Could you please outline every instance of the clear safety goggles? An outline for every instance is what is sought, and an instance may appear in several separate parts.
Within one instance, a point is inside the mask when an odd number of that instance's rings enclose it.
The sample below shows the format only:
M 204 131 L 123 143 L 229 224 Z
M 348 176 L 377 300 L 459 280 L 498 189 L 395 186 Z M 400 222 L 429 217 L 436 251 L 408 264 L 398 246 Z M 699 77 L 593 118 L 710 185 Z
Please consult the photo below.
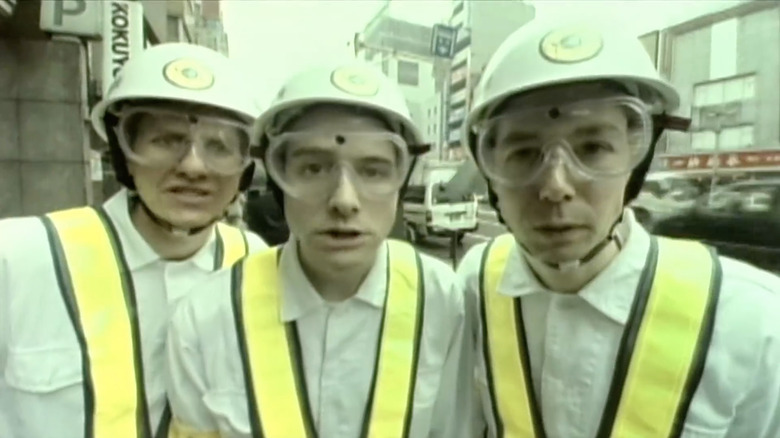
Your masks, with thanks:
M 152 108 L 136 107 L 119 113 L 119 122 L 115 129 L 119 144 L 128 159 L 142 166 L 165 168 L 177 165 L 192 151 L 210 171 L 225 175 L 233 175 L 242 171 L 249 163 L 251 159 L 249 153 L 251 133 L 250 128 L 246 125 L 228 118 L 190 114 L 175 111 Z
M 270 137 L 268 149 L 265 156 L 268 173 L 286 194 L 308 202 L 318 202 L 328 198 L 347 180 L 361 197 L 369 199 L 387 196 L 398 190 L 404 182 L 410 162 L 410 156 L 406 143 L 399 135 L 388 132 L 350 132 L 341 134 L 306 132 L 291 132 Z
M 477 158 L 490 179 L 505 186 L 523 186 L 533 182 L 548 169 L 564 164 L 571 176 L 586 180 L 604 179 L 626 174 L 634 169 L 642 160 L 648 151 L 652 138 L 652 116 L 644 103 L 632 96 L 582 101 L 560 106 L 547 106 L 509 112 L 488 120 L 478 126 Z

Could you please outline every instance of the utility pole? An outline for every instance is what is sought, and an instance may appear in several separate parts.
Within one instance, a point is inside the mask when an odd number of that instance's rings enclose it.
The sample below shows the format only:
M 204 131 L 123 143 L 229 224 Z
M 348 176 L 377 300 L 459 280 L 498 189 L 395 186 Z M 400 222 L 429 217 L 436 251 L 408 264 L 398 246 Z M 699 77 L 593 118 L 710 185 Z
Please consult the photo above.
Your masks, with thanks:
M 706 110 L 707 115 L 716 119 L 716 123 L 714 131 L 715 135 L 714 154 L 714 163 L 712 171 L 708 201 L 712 203 L 715 190 L 719 180 L 718 173 L 720 169 L 720 161 L 721 143 L 720 138 L 723 128 L 723 121 L 725 117 L 729 117 L 735 115 L 737 111 L 733 108 L 727 109 Z

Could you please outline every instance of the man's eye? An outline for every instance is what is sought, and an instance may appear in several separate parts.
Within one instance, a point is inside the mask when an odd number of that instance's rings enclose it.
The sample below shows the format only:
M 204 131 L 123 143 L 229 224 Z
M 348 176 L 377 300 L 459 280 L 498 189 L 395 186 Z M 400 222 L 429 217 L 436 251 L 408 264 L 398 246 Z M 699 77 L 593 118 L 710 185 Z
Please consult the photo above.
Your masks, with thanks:
M 601 142 L 589 141 L 583 143 L 579 145 L 579 150 L 584 153 L 589 154 L 595 154 L 612 151 L 611 145 Z
M 172 146 L 181 144 L 186 141 L 186 136 L 179 134 L 168 134 L 156 137 L 153 141 L 155 144 L 163 146 Z

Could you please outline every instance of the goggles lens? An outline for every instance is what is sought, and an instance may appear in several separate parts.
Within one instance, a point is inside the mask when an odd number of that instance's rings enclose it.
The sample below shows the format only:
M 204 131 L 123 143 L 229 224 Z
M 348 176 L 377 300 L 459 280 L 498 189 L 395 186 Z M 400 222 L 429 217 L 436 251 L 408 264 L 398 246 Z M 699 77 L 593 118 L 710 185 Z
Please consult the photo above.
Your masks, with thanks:
M 347 178 L 360 195 L 367 198 L 376 198 L 390 195 L 401 187 L 406 176 L 410 159 L 406 144 L 401 137 L 393 133 L 383 132 L 314 133 L 310 132 L 292 132 L 271 137 L 269 149 L 266 154 L 266 164 L 269 174 L 287 195 L 300 199 L 315 202 L 325 199 L 333 193 Z
M 478 127 L 477 157 L 489 178 L 504 185 L 521 186 L 532 182 L 547 168 L 560 162 L 566 164 L 570 173 L 585 179 L 602 179 L 628 173 L 640 163 L 649 149 L 652 133 L 652 119 L 645 105 L 637 99 L 628 97 L 584 101 L 564 106 L 546 107 L 509 112 L 488 120 Z
M 192 151 L 200 158 L 206 167 L 217 173 L 231 175 L 241 172 L 251 160 L 249 153 L 250 133 L 248 126 L 227 118 L 206 116 L 146 108 L 134 108 L 121 114 L 116 131 L 120 146 L 128 158 L 140 165 L 154 167 L 167 167 L 174 166 L 180 162 Z

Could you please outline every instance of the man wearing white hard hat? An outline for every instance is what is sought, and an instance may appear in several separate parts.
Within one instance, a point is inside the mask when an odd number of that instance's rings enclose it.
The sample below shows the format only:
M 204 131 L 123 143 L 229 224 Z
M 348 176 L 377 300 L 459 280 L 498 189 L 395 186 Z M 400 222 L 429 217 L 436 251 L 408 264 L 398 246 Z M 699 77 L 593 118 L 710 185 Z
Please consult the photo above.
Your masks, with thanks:
M 169 341 L 170 391 L 175 430 L 188 437 L 344 438 L 353 437 L 458 437 L 468 433 L 470 399 L 457 397 L 459 382 L 470 386 L 472 368 L 460 366 L 464 345 L 465 299 L 452 269 L 443 262 L 419 253 L 406 242 L 388 240 L 412 158 L 423 139 L 410 118 L 401 90 L 372 66 L 352 63 L 311 67 L 289 78 L 255 126 L 255 138 L 263 153 L 270 188 L 283 208 L 292 234 L 287 244 L 248 257 L 229 272 L 222 272 L 181 303 L 172 319 Z
M 81 207 L 35 217 L 11 218 L 0 222 L 0 436 L 26 438 L 106 438 L 163 436 L 169 422 L 164 381 L 165 339 L 170 312 L 176 302 L 218 270 L 227 267 L 246 254 L 266 247 L 260 238 L 218 222 L 231 202 L 252 177 L 248 148 L 252 122 L 259 112 L 240 85 L 239 73 L 226 57 L 203 47 L 181 44 L 166 44 L 150 48 L 129 59 L 92 115 L 93 126 L 108 142 L 117 178 L 125 187 L 100 207 Z
M 738 261 L 717 256 L 714 250 L 697 242 L 655 237 L 642 228 L 626 206 L 641 188 L 662 130 L 685 128 L 685 124 L 668 114 L 679 106 L 679 93 L 660 77 L 638 38 L 611 30 L 533 22 L 510 35 L 490 60 L 477 88 L 466 126 L 469 149 L 490 185 L 490 203 L 511 232 L 471 249 L 457 269 L 466 286 L 476 342 L 476 380 L 481 406 L 477 430 L 490 437 L 623 438 L 699 437 L 776 438 L 780 433 L 780 278 Z

